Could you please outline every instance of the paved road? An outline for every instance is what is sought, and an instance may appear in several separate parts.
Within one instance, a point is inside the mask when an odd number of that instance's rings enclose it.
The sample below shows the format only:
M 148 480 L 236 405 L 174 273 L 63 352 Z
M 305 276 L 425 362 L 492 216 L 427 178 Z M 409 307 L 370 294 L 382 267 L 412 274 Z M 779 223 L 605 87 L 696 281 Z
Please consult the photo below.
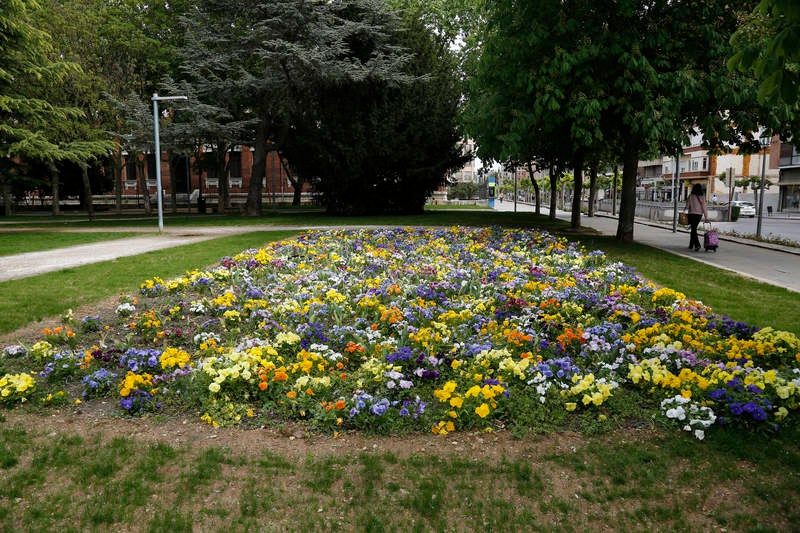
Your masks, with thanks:
M 800 248 L 773 245 L 735 237 L 721 236 L 720 246 L 717 252 L 694 252 L 688 250 L 689 236 L 688 231 L 681 229 L 673 233 L 671 226 L 661 225 L 638 219 L 634 229 L 634 239 L 638 242 L 720 268 L 739 273 L 756 280 L 786 288 L 795 292 L 800 292 Z M 582 226 L 593 228 L 606 235 L 616 235 L 618 219 L 607 214 L 603 214 L 593 217 L 581 216 Z M 788 221 L 780 221 L 789 230 L 783 230 L 796 241 L 800 243 L 800 218 Z M 495 209 L 507 211 L 515 209 L 512 201 L 495 204 Z M 532 211 L 534 207 L 518 202 L 517 211 Z M 768 235 L 764 230 L 777 220 L 768 222 L 762 218 L 762 235 Z M 557 211 L 558 218 L 569 220 L 572 213 Z M 715 224 L 722 231 L 726 230 L 720 224 Z M 543 208 L 542 212 L 546 214 L 549 209 Z M 744 233 L 740 228 L 737 232 Z
M 0 257 L 0 281 L 18 279 L 58 270 L 202 241 L 222 236 L 253 231 L 278 230 L 300 230 L 308 228 L 294 226 L 290 227 L 262 226 L 251 225 L 235 227 L 213 227 L 167 228 L 165 232 L 63 248 L 50 251 L 36 252 Z M 688 233 L 681 230 L 675 233 L 669 228 L 640 221 L 635 225 L 634 236 L 636 241 L 724 269 L 730 270 L 761 281 L 783 287 L 800 293 L 800 249 L 767 245 L 741 239 L 723 237 L 718 253 L 688 252 Z M 585 217 L 581 220 L 584 226 L 594 228 L 604 234 L 616 234 L 617 220 L 609 216 Z M 504 210 L 513 210 L 513 203 L 504 202 L 497 207 Z M 570 219 L 570 212 L 557 212 L 559 218 Z M 532 210 L 531 206 L 518 204 L 518 211 Z M 796 225 L 800 228 L 800 220 L 795 220 Z

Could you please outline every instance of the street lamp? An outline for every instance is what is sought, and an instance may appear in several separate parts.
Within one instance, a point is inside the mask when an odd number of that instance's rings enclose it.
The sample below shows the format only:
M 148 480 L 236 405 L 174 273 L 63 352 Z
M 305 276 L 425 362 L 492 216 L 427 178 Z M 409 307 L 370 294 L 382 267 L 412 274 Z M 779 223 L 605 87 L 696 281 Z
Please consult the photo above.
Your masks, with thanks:
M 157 198 L 158 214 L 158 223 L 159 231 L 163 231 L 163 217 L 162 194 L 161 164 L 160 155 L 159 122 L 159 117 L 158 102 L 165 100 L 188 100 L 188 96 L 159 96 L 155 92 L 152 97 L 153 106 L 154 126 L 155 151 L 156 165 Z
M 765 183 L 766 159 L 766 153 L 771 143 L 771 136 L 769 136 L 765 133 L 763 133 L 759 140 L 762 150 L 762 169 L 760 183 L 760 189 L 756 235 L 756 236 L 760 238 L 762 234 L 762 219 L 764 199 Z

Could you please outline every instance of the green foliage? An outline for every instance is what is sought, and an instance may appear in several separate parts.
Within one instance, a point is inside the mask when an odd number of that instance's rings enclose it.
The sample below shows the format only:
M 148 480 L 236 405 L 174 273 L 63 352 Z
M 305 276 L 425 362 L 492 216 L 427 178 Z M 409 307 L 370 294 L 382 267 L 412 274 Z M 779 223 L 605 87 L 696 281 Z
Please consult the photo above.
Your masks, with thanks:
M 580 166 L 578 162 L 606 159 L 623 161 L 623 176 L 618 239 L 632 241 L 637 166 L 640 156 L 662 149 L 673 151 L 695 127 L 703 134 L 710 149 L 720 150 L 724 142 L 744 143 L 745 150 L 753 151 L 752 134 L 765 111 L 753 106 L 754 88 L 745 77 L 733 75 L 721 65 L 729 52 L 728 39 L 736 26 L 737 14 L 753 6 L 751 1 L 732 6 L 724 0 L 709 2 L 645 2 L 638 0 L 607 3 L 542 0 L 524 3 L 505 1 L 487 3 L 483 47 L 472 74 L 466 114 L 467 130 L 476 139 L 482 159 L 527 161 L 536 160 L 542 166 Z
M 800 95 L 800 51 L 800 7 L 792 0 L 761 0 L 756 10 L 749 16 L 744 18 L 741 25 L 731 40 L 736 48 L 728 63 L 729 67 L 753 74 L 759 83 L 758 97 L 761 102 L 767 102 L 774 106 L 782 106 L 796 112 Z
M 400 63 L 402 71 L 342 84 L 340 80 L 326 79 L 317 93 L 311 95 L 310 116 L 314 121 L 303 120 L 296 134 L 286 140 L 285 151 L 300 175 L 320 177 L 318 185 L 329 212 L 359 214 L 384 212 L 421 213 L 426 199 L 443 181 L 446 175 L 462 166 L 467 159 L 459 151 L 460 134 L 456 122 L 460 93 L 455 75 L 455 61 L 440 38 L 424 26 L 422 20 L 407 14 L 399 28 L 396 23 L 383 28 L 372 46 L 401 46 L 406 55 Z
M 477 198 L 479 190 L 478 185 L 472 182 L 462 182 L 448 187 L 448 199 L 468 200 Z
M 78 109 L 51 104 L 48 93 L 41 90 L 46 85 L 58 82 L 71 72 L 76 72 L 77 66 L 59 59 L 51 59 L 53 51 L 50 41 L 50 36 L 33 25 L 30 10 L 38 6 L 32 2 L 13 1 L 6 4 L 0 15 L 0 25 L 3 29 L 3 37 L 0 41 L 0 55 L 5 59 L 0 67 L 0 145 L 0 158 L 30 156 L 52 160 L 60 158 L 60 150 L 57 144 L 42 131 L 52 123 L 60 124 L 69 119 L 80 116 Z M 14 175 L 2 174 L 0 180 L 8 183 Z

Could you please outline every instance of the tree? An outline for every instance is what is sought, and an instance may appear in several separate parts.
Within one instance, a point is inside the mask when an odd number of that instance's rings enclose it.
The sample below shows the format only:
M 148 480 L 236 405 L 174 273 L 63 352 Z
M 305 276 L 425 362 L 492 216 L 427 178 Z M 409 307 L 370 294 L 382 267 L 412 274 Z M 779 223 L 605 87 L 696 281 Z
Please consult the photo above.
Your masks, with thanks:
M 192 74 L 193 84 L 185 82 L 177 83 L 171 80 L 165 80 L 163 84 L 170 94 L 187 95 L 190 105 L 182 106 L 175 116 L 168 138 L 172 145 L 194 156 L 195 164 L 199 177 L 203 170 L 220 179 L 219 184 L 220 196 L 218 208 L 221 213 L 225 213 L 230 207 L 228 182 L 229 166 L 228 154 L 235 146 L 244 144 L 257 121 L 247 109 L 236 108 L 236 101 L 228 101 L 226 106 L 218 105 L 226 100 L 225 94 L 216 93 L 217 85 L 196 75 L 193 70 L 193 62 L 189 60 L 181 66 L 183 71 Z
M 122 150 L 127 153 L 127 162 L 135 162 L 136 176 L 139 190 L 143 191 L 144 209 L 146 214 L 151 214 L 152 210 L 150 198 L 146 181 L 146 155 L 154 152 L 154 136 L 153 112 L 146 102 L 136 95 L 132 93 L 125 98 L 117 99 L 110 95 L 106 96 L 118 113 L 117 129 L 112 133 L 119 146 L 117 154 L 120 158 Z
M 320 81 L 306 116 L 284 145 L 285 153 L 299 173 L 308 177 L 318 176 L 320 189 L 329 212 L 355 214 L 387 212 L 414 213 L 422 211 L 427 197 L 442 183 L 447 175 L 462 167 L 470 155 L 461 153 L 459 147 L 462 137 L 456 120 L 460 98 L 459 82 L 455 74 L 455 59 L 444 42 L 431 33 L 417 14 L 407 10 L 402 28 L 387 26 L 384 40 L 412 54 L 395 81 L 371 78 L 348 83 Z M 374 45 L 365 39 L 350 49 L 358 55 L 363 54 Z
M 728 38 L 735 28 L 737 9 L 747 10 L 751 3 L 742 1 L 734 10 L 727 1 L 660 1 L 626 0 L 601 2 L 584 0 L 543 0 L 521 3 L 508 0 L 491 3 L 479 70 L 471 86 L 470 105 L 478 108 L 472 118 L 482 140 L 501 144 L 501 150 L 512 154 L 536 157 L 575 167 L 577 188 L 582 161 L 591 161 L 610 150 L 623 162 L 622 193 L 617 239 L 633 241 L 636 177 L 639 159 L 666 147 L 678 147 L 695 127 L 704 134 L 708 148 L 718 151 L 731 142 L 752 150 L 752 131 L 762 110 L 747 110 L 744 102 L 748 93 L 747 81 L 722 69 Z M 499 111 L 495 117 L 487 116 L 486 108 Z
M 261 183 L 265 174 L 267 149 L 277 149 L 283 153 L 283 145 L 292 131 L 305 119 L 313 116 L 309 107 L 317 101 L 321 86 L 340 86 L 369 79 L 390 79 L 397 74 L 397 65 L 402 63 L 403 55 L 382 36 L 384 20 L 387 16 L 380 3 L 372 1 L 312 2 L 297 0 L 266 1 L 260 0 L 203 0 L 195 11 L 185 19 L 187 42 L 184 55 L 195 54 L 194 71 L 218 86 L 217 91 L 228 95 L 228 100 L 251 109 L 258 120 L 253 132 L 254 164 L 247 204 L 247 214 L 258 215 L 261 209 Z M 373 48 L 363 48 L 361 57 L 352 50 L 360 43 L 369 44 Z
M 752 73 L 759 83 L 758 98 L 763 103 L 769 103 L 773 106 L 785 106 L 796 111 L 800 94 L 800 7 L 795 0 L 761 0 L 755 10 L 750 14 L 742 18 L 742 23 L 739 29 L 730 39 L 735 48 L 728 64 L 731 68 Z
M 594 62 L 600 53 L 599 45 L 590 38 L 597 17 L 587 2 L 540 1 L 521 3 L 508 1 L 488 3 L 487 23 L 481 52 L 471 84 L 466 114 L 469 132 L 476 139 L 481 157 L 497 160 L 538 161 L 540 167 L 574 168 L 576 194 L 572 223 L 576 227 L 580 225 L 580 193 L 583 162 L 605 137 L 600 125 L 603 102 L 600 96 L 602 86 L 596 82 Z M 555 210 L 551 208 L 550 216 L 555 218 Z M 551 176 L 557 177 L 558 172 L 551 172 Z
M 14 185 L 20 182 L 21 174 L 17 163 L 34 157 L 49 162 L 61 160 L 65 155 L 64 148 L 54 139 L 47 136 L 46 128 L 80 116 L 80 110 L 72 106 L 64 106 L 51 103 L 44 92 L 34 90 L 48 83 L 57 83 L 69 73 L 77 70 L 77 65 L 53 57 L 49 36 L 32 25 L 29 9 L 37 9 L 39 5 L 31 1 L 9 0 L 0 11 L 0 26 L 2 33 L 0 40 L 0 57 L 4 58 L 0 68 L 0 160 L 10 159 L 15 163 L 4 163 L 0 168 L 0 184 L 3 192 L 5 213 L 10 214 L 13 210 Z

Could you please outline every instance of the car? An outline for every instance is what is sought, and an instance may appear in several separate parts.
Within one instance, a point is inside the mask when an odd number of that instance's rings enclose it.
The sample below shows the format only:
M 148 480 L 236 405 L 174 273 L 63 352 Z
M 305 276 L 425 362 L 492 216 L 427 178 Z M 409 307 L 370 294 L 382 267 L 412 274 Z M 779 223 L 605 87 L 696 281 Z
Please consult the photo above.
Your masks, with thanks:
M 756 216 L 756 209 L 753 203 L 745 201 L 732 201 L 730 206 L 737 206 L 740 208 L 739 215 L 741 217 L 750 217 L 752 218 Z

